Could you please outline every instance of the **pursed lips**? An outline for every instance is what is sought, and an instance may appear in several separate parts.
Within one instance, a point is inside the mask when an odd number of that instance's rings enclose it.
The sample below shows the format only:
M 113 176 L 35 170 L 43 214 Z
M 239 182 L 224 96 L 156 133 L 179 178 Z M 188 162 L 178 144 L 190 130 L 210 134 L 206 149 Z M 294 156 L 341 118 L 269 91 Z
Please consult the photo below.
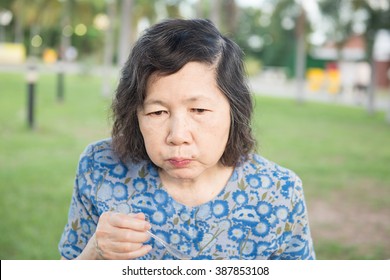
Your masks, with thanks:
M 176 158 L 169 158 L 168 161 L 170 164 L 177 168 L 180 168 L 188 166 L 191 162 L 193 160 L 186 158 L 180 158 L 174 157 Z

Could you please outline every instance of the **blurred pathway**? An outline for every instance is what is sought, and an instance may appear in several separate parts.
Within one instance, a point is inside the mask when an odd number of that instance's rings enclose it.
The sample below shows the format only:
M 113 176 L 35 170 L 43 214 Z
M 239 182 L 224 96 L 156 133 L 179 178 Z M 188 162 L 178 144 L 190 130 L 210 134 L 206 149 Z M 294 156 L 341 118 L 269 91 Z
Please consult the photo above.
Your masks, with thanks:
M 281 98 L 297 99 L 297 86 L 294 80 L 288 80 L 280 78 L 265 77 L 260 75 L 249 78 L 249 84 L 252 92 L 259 95 L 276 97 Z M 337 94 L 331 94 L 323 90 L 316 92 L 310 92 L 306 85 L 303 95 L 304 100 L 329 103 L 356 107 L 367 108 L 367 96 L 362 95 L 358 95 L 351 90 L 342 92 Z M 383 90 L 376 93 L 375 100 L 375 110 L 384 111 L 390 110 L 390 88 L 387 92 Z

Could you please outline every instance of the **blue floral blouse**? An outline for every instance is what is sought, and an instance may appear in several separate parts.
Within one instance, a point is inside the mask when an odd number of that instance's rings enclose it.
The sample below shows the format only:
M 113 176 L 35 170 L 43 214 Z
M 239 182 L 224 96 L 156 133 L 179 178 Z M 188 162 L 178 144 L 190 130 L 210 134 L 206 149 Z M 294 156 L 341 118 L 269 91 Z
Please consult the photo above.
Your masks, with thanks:
M 116 211 L 124 213 L 143 212 L 152 225 L 152 232 L 181 251 L 190 255 L 195 259 L 315 259 L 301 180 L 296 174 L 271 162 L 256 154 L 251 154 L 249 159 L 235 167 L 233 174 L 225 187 L 213 200 L 195 207 L 189 207 L 176 202 L 166 191 L 162 185 L 158 173 L 157 167 L 150 162 L 132 163 L 123 163 L 115 156 L 111 147 L 111 140 L 108 139 L 89 145 L 80 157 L 72 200 L 70 206 L 68 220 L 59 243 L 59 250 L 62 256 L 68 259 L 75 258 L 80 254 L 95 231 L 99 217 L 104 211 Z M 140 259 L 174 259 L 158 241 L 151 239 L 147 242 L 154 248 Z

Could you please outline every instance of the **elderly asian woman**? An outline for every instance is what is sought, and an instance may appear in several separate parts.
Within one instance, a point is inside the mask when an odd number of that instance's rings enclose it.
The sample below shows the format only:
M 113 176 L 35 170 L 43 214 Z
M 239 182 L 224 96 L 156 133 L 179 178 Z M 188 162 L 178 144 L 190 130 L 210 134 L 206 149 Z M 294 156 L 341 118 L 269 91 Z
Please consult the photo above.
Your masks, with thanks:
M 250 125 L 253 107 L 251 95 L 246 82 L 243 64 L 243 52 L 233 41 L 222 35 L 210 21 L 199 19 L 193 20 L 171 19 L 159 23 L 146 30 L 136 43 L 122 71 L 122 75 L 112 105 L 114 123 L 111 138 L 90 144 L 80 157 L 68 219 L 58 247 L 63 259 L 176 259 L 159 241 L 150 238 L 150 232 L 193 259 L 315 259 L 301 179 L 294 172 L 268 160 L 254 152 L 255 144 Z

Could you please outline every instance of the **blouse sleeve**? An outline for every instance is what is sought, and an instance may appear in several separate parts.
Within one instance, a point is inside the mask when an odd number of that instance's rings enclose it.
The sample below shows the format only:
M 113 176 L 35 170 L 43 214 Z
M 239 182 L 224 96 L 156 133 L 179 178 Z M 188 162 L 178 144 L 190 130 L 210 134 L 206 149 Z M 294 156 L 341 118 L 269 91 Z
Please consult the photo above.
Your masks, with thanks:
M 284 245 L 282 248 L 284 248 L 280 255 L 274 256 L 277 259 L 315 259 L 315 253 L 309 225 L 308 215 L 304 195 L 301 179 L 296 175 L 292 196 L 292 209 L 289 216 L 287 230 L 284 235 L 283 241 Z
M 95 231 L 98 219 L 98 214 L 94 206 L 94 201 L 93 190 L 98 179 L 93 167 L 93 157 L 89 147 L 87 148 L 81 156 L 78 165 L 73 192 L 68 215 L 68 220 L 61 237 L 58 247 L 61 256 L 67 259 L 75 259 L 82 251 Z

